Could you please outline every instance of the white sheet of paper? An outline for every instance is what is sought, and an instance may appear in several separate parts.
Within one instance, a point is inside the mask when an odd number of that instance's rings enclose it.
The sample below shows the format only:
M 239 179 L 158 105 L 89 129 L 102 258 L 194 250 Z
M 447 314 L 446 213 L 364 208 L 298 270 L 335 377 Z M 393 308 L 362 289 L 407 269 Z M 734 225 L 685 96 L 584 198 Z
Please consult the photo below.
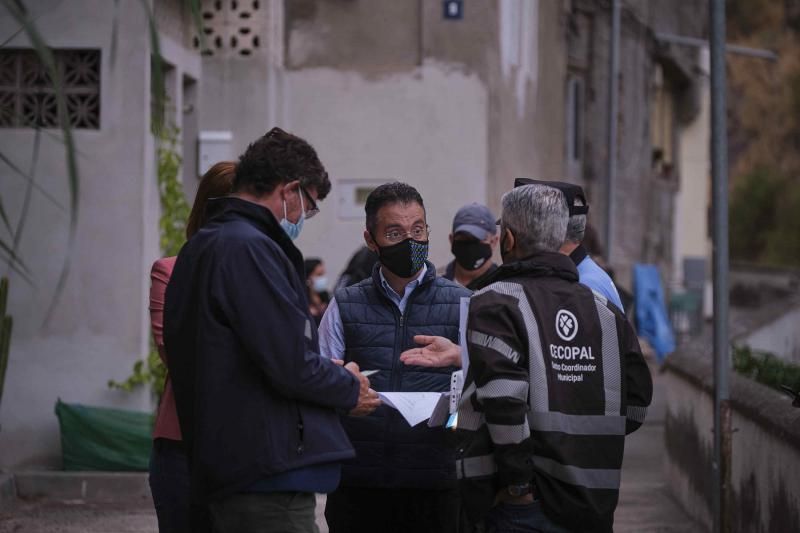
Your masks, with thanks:
M 436 392 L 378 392 L 383 403 L 398 410 L 408 423 L 412 427 L 430 418 L 437 403 L 442 393 Z
M 462 297 L 460 301 L 459 339 L 461 351 L 462 366 L 463 376 L 466 377 L 469 365 L 469 360 L 467 346 L 467 323 L 470 297 Z

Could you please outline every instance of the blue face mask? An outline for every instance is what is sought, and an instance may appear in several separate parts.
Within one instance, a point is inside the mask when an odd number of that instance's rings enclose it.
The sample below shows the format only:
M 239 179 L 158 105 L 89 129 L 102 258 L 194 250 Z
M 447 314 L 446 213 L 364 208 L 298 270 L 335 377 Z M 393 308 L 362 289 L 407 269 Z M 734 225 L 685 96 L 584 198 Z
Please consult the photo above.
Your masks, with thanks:
M 287 209 L 286 200 L 283 201 L 284 217 L 279 223 L 282 228 L 291 240 L 294 240 L 298 238 L 301 232 L 305 218 L 305 211 L 303 198 L 303 194 L 298 191 L 298 194 L 300 198 L 301 208 L 301 214 L 299 220 L 295 223 L 290 222 L 287 217 Z

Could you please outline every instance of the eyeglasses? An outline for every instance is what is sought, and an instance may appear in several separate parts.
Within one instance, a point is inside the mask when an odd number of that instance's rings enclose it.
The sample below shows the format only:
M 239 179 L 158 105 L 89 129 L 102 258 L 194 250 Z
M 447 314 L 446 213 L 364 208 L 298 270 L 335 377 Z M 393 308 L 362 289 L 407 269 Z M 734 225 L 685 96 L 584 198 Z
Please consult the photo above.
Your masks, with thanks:
M 430 227 L 427 225 L 423 226 L 414 226 L 411 231 L 392 230 L 383 234 L 386 240 L 393 243 L 397 243 L 405 239 L 406 237 L 410 237 L 415 240 L 424 240 L 430 235 Z
M 299 188 L 309 201 L 310 207 L 305 214 L 305 219 L 310 219 L 316 215 L 320 212 L 320 210 L 316 202 L 312 197 L 305 187 L 301 186 Z

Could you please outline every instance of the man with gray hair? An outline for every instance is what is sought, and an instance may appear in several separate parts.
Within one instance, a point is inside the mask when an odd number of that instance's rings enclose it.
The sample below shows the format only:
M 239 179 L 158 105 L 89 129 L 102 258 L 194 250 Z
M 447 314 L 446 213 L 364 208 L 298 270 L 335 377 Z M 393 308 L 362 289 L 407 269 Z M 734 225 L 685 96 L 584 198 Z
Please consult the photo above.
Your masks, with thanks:
M 527 178 L 520 178 L 515 180 L 515 187 L 533 184 L 544 185 L 559 189 L 565 196 L 568 206 L 570 215 L 564 242 L 559 251 L 570 257 L 576 265 L 580 282 L 603 296 L 624 313 L 624 308 L 617 289 L 608 273 L 595 262 L 582 244 L 586 232 L 587 216 L 589 207 L 583 190 L 579 185 L 563 182 L 534 180 Z
M 632 328 L 619 309 L 578 282 L 578 272 L 570 258 L 559 252 L 567 230 L 569 211 L 563 192 L 544 185 L 526 185 L 512 190 L 502 198 L 501 241 L 503 264 L 470 302 L 466 336 L 470 363 L 458 412 L 459 442 L 456 468 L 467 521 L 478 531 L 611 531 L 618 496 L 625 435 L 641 427 L 652 396 L 652 380 Z

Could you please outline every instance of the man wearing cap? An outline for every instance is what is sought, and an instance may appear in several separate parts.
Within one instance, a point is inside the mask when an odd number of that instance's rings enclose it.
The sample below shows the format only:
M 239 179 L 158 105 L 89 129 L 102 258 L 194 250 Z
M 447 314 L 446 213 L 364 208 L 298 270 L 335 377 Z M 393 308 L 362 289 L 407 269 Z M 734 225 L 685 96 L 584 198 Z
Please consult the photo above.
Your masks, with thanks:
M 579 282 L 600 294 L 624 313 L 624 309 L 616 287 L 610 277 L 591 257 L 586 249 L 582 244 L 586 230 L 587 215 L 589 207 L 583 189 L 577 185 L 564 182 L 535 180 L 527 178 L 517 178 L 514 184 L 515 188 L 526 185 L 536 184 L 549 186 L 560 190 L 564 195 L 567 201 L 570 215 L 565 241 L 561 247 L 560 252 L 570 257 L 576 265 L 579 277 Z
M 455 259 L 448 264 L 442 276 L 447 279 L 454 281 L 471 290 L 475 290 L 480 284 L 481 279 L 489 275 L 498 267 L 491 259 L 498 242 L 497 229 L 494 217 L 489 208 L 481 204 L 473 203 L 464 206 L 459 209 L 454 218 L 450 236 L 451 250 Z

